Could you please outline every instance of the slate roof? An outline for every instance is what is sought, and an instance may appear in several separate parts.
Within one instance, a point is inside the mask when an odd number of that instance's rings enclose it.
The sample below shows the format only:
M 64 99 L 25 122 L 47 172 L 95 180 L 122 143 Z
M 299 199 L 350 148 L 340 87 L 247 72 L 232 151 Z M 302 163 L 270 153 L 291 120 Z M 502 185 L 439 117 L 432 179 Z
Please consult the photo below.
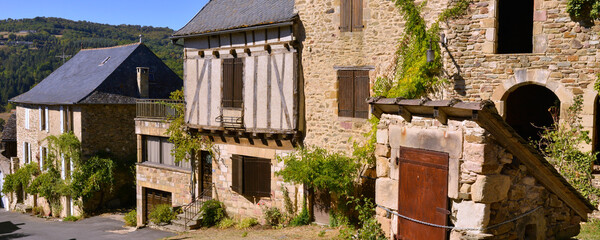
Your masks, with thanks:
M 179 38 L 191 35 L 241 28 L 292 21 L 297 15 L 294 10 L 294 0 L 211 0 L 197 13 L 195 17 L 182 28 L 173 34 L 173 38 Z
M 64 105 L 73 104 L 135 104 L 135 99 L 140 97 L 138 88 L 136 67 L 149 67 L 153 76 L 150 80 L 150 98 L 168 98 L 170 92 L 181 88 L 182 80 L 171 70 L 142 43 L 105 48 L 87 49 L 82 50 L 29 91 L 11 99 L 12 102 L 26 104 Z
M 16 141 L 16 114 L 12 113 L 6 123 L 2 132 L 1 139 L 2 142 L 7 142 Z
M 383 113 L 390 114 L 401 115 L 408 123 L 413 116 L 434 117 L 439 119 L 442 115 L 448 119 L 469 120 L 475 121 L 482 127 L 489 132 L 498 143 L 508 150 L 522 163 L 529 169 L 536 169 L 529 172 L 547 189 L 555 194 L 580 216 L 584 219 L 587 219 L 587 214 L 597 209 L 571 185 L 546 159 L 538 150 L 534 148 L 524 139 L 499 115 L 493 102 L 488 100 L 480 102 L 463 102 L 457 99 L 432 101 L 427 99 L 376 98 L 370 98 L 366 100 L 374 109 L 373 114 L 379 118 Z M 445 113 L 440 116 L 439 112 Z

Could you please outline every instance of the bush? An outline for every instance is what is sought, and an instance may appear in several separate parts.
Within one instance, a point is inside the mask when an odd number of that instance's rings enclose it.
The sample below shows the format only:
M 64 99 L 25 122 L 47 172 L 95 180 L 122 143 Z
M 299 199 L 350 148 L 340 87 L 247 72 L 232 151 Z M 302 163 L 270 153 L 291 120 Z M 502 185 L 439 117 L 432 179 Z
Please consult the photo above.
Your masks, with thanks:
M 237 224 L 236 228 L 239 229 L 245 229 L 249 228 L 258 224 L 258 222 L 256 218 L 244 218 Z
M 131 210 L 133 211 L 128 212 L 124 217 L 125 224 L 128 226 L 132 226 L 133 227 L 137 226 L 137 214 L 136 210 Z
M 303 201 L 303 206 L 302 210 L 299 215 L 295 217 L 290 221 L 290 225 L 293 226 L 301 226 L 310 224 L 310 216 L 306 206 L 306 200 Z
M 276 226 L 282 223 L 283 221 L 283 215 L 277 207 L 266 207 L 264 208 L 263 209 L 263 213 L 266 223 L 267 224 L 271 226 Z
M 44 215 L 44 213 L 43 208 L 38 206 L 39 207 L 33 207 L 32 210 L 32 214 L 35 215 Z
M 152 222 L 156 224 L 161 224 L 165 223 L 167 224 L 169 223 L 176 218 L 176 214 L 168 204 L 160 204 L 155 207 L 150 214 L 149 217 Z
M 237 223 L 231 218 L 222 218 L 217 225 L 218 228 L 221 229 L 226 229 L 234 226 Z
M 224 217 L 225 217 L 225 210 L 223 205 L 220 201 L 216 200 L 212 199 L 214 200 L 209 200 L 205 202 L 202 206 L 200 210 L 200 225 L 206 227 L 211 227 L 215 225 Z
M 79 220 L 79 218 L 75 216 L 71 215 L 72 216 L 68 216 L 63 219 L 63 221 L 68 221 L 73 222 Z

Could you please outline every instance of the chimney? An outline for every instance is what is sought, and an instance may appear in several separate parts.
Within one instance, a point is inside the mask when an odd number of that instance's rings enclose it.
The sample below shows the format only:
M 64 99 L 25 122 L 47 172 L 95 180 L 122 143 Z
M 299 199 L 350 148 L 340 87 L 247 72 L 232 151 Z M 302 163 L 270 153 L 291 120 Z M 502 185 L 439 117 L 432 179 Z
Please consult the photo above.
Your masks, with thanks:
M 137 81 L 140 98 L 148 98 L 149 96 L 149 68 L 145 67 L 137 67 Z

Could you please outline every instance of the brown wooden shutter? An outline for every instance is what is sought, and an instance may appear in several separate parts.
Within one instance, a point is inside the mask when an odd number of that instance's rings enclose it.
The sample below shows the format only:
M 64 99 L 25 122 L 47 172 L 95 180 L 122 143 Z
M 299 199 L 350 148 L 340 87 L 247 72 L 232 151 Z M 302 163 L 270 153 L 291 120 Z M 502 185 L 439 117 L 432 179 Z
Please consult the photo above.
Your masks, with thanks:
M 243 160 L 242 156 L 238 155 L 232 155 L 231 159 L 232 161 L 232 184 L 231 189 L 236 192 L 240 194 L 243 194 Z
M 338 110 L 339 116 L 344 117 L 353 117 L 353 95 L 354 90 L 353 83 L 354 82 L 353 71 L 349 70 L 338 70 Z
M 363 28 L 363 0 L 352 0 L 352 31 L 361 31 Z
M 359 118 L 368 118 L 369 110 L 369 106 L 366 100 L 370 94 L 369 71 L 363 70 L 354 71 L 354 117 Z
M 245 195 L 261 197 L 270 197 L 271 170 L 271 163 L 269 159 L 250 157 L 244 157 L 244 191 L 243 191 Z
M 234 59 L 224 59 L 223 62 L 223 86 L 222 93 L 223 91 L 222 103 L 223 107 L 233 107 L 233 102 L 234 96 L 233 98 L 234 78 Z
M 235 58 L 234 62 L 233 73 L 233 80 L 232 107 L 240 108 L 242 107 L 243 99 L 243 93 L 242 95 L 243 87 L 243 62 L 241 58 Z
M 351 31 L 352 21 L 352 1 L 354 0 L 341 0 L 340 11 L 340 30 L 343 32 Z

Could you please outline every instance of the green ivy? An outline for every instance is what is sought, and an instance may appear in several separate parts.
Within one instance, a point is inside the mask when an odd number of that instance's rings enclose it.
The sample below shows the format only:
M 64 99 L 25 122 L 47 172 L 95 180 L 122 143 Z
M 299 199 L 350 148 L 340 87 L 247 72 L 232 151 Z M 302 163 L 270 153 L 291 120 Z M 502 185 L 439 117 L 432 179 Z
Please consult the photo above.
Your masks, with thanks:
M 592 24 L 594 20 L 600 20 L 600 0 L 568 0 L 567 5 L 567 10 L 572 20 L 581 22 L 587 25 Z
M 3 184 L 2 193 L 7 194 L 21 190 L 26 192 L 30 185 L 33 177 L 39 175 L 40 171 L 38 167 L 35 163 L 26 164 L 17 170 L 12 174 L 6 175 Z
M 571 184 L 587 198 L 594 201 L 594 196 L 600 195 L 600 190 L 593 187 L 591 183 L 592 179 L 592 171 L 591 167 L 596 158 L 596 154 L 592 152 L 583 152 L 579 147 L 584 143 L 589 144 L 591 141 L 588 131 L 583 130 L 580 115 L 582 111 L 583 99 L 582 95 L 577 95 L 574 99 L 573 103 L 561 117 L 562 121 L 558 121 L 558 116 L 553 116 L 556 121 L 549 127 L 544 127 L 540 140 L 531 143 L 540 150 L 550 162 L 567 180 Z
M 166 132 L 169 137 L 169 141 L 175 145 L 171 153 L 175 158 L 175 162 L 184 161 L 190 161 L 190 153 L 198 154 L 203 150 L 212 151 L 212 143 L 208 140 L 199 135 L 191 134 L 188 129 L 185 119 L 185 104 L 174 103 L 176 104 L 168 103 L 164 103 L 169 107 L 175 110 L 175 113 L 173 117 L 168 118 L 169 126 Z M 184 94 L 183 90 L 178 90 L 171 93 L 170 99 L 174 100 L 183 101 L 184 99 Z

